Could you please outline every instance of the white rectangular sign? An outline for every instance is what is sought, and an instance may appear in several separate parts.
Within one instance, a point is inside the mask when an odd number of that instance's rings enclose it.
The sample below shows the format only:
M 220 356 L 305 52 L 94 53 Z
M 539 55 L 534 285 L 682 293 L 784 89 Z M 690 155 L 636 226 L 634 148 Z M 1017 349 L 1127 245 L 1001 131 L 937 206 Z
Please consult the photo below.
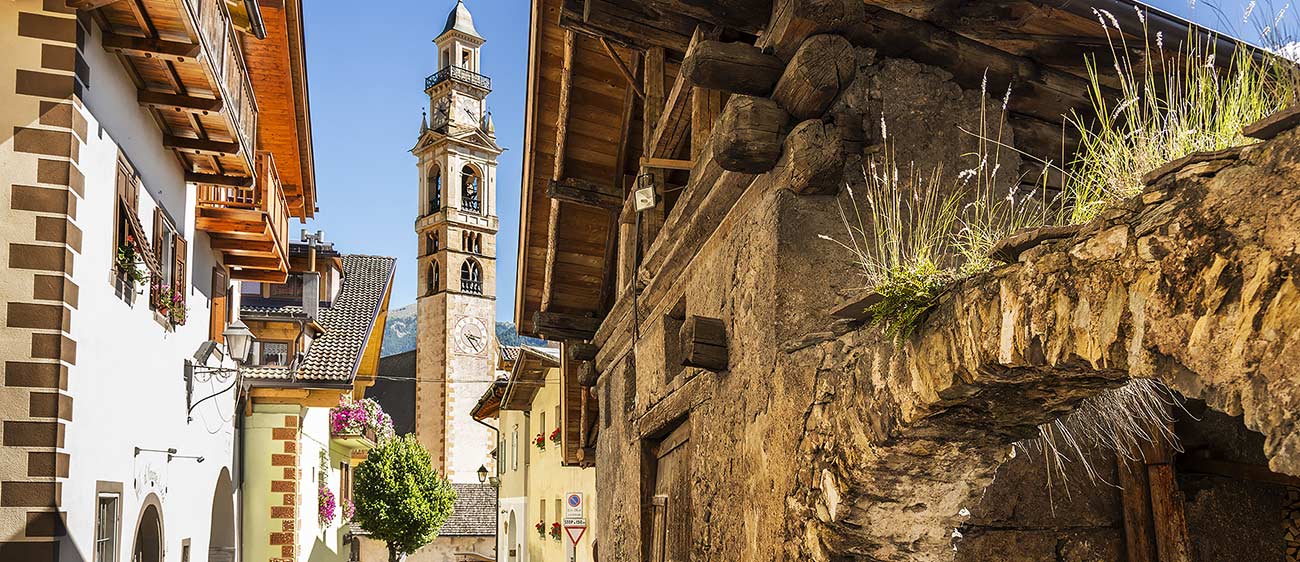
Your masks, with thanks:
M 578 492 L 571 492 L 566 494 L 564 519 L 580 519 L 584 517 L 584 498 L 582 493 Z

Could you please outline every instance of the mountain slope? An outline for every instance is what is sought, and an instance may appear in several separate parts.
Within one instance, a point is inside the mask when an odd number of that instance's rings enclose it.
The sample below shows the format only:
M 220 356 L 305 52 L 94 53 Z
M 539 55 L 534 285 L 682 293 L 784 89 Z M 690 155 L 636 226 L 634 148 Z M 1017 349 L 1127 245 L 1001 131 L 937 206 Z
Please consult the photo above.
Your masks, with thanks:
M 385 334 L 381 352 L 382 357 L 405 352 L 415 349 L 418 329 L 417 304 L 411 304 L 388 312 Z M 497 322 L 495 327 L 497 339 L 504 345 L 514 346 L 523 345 L 547 345 L 544 340 L 519 336 L 512 322 Z

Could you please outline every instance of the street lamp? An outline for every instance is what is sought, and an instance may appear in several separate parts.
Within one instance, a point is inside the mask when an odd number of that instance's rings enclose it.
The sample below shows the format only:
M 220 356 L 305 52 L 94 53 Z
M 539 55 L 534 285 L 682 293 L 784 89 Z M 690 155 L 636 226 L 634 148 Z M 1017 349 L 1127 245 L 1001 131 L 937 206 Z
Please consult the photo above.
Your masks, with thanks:
M 223 333 L 227 349 L 232 359 L 238 363 L 247 363 L 252 346 L 253 340 L 253 334 L 245 324 L 239 319 L 237 319 L 229 325 Z
M 480 484 L 486 483 L 488 475 L 488 470 L 483 464 L 477 469 L 477 474 Z

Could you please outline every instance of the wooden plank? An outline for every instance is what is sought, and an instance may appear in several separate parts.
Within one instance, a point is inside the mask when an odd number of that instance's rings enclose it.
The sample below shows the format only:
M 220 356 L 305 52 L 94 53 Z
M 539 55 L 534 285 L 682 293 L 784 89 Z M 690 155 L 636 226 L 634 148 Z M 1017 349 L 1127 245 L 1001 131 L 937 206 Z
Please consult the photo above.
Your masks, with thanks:
M 106 32 L 103 37 L 103 46 L 106 51 L 118 54 L 137 57 L 182 63 L 196 61 L 202 52 L 202 45 L 195 43 L 184 43 L 119 35 Z
M 622 198 L 615 195 L 597 190 L 597 186 L 593 183 L 573 178 L 567 178 L 560 181 L 551 181 L 547 188 L 547 197 L 553 200 L 562 201 L 613 212 L 622 208 Z
M 137 101 L 141 105 L 158 109 L 182 112 L 190 112 L 205 115 L 222 111 L 225 103 L 221 99 L 205 98 L 183 95 L 169 94 L 144 90 L 140 90 L 137 95 Z
M 248 281 L 272 283 L 277 284 L 283 283 L 287 280 L 288 272 L 283 272 L 267 270 L 249 269 L 231 269 L 231 279 L 243 281 Z
M 626 80 L 629 86 L 632 90 L 639 98 L 644 99 L 645 95 L 632 72 L 617 53 L 611 43 L 605 37 L 601 37 L 600 41 L 604 49 L 608 55 L 615 63 L 620 73 Z
M 260 269 L 280 271 L 284 270 L 288 265 L 284 259 L 268 257 L 236 256 L 227 256 L 224 261 L 225 265 L 229 267 L 240 267 L 248 269 Z
M 269 253 L 275 251 L 275 246 L 274 241 L 231 238 L 214 236 L 210 240 L 210 246 L 215 250 L 226 252 Z
M 691 124 L 691 160 L 696 160 L 703 154 L 713 130 L 714 123 L 720 114 L 722 106 L 722 92 L 708 88 L 694 87 L 692 97 Z
M 694 165 L 693 161 L 665 158 L 654 158 L 656 157 L 646 158 L 642 157 L 640 161 L 643 168 L 653 168 L 690 171 Z
M 1154 535 L 1154 522 L 1152 518 L 1147 469 L 1145 464 L 1139 460 L 1126 458 L 1122 455 L 1117 455 L 1117 470 L 1121 492 L 1126 544 L 1127 562 L 1157 562 Z
M 722 320 L 692 315 L 686 318 L 680 330 L 680 340 L 682 344 L 681 365 L 702 368 L 717 372 L 728 370 L 728 353 L 726 327 Z

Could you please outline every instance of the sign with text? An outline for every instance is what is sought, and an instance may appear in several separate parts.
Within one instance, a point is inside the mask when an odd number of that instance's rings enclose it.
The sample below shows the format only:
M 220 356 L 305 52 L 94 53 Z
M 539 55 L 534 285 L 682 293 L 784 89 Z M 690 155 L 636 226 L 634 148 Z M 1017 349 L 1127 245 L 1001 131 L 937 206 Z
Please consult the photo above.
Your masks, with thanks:
M 577 545 L 584 534 L 587 527 L 585 518 L 570 518 L 566 517 L 563 522 L 563 526 L 573 546 Z
M 584 501 L 583 494 L 579 492 L 571 492 L 566 495 L 565 505 L 566 507 L 564 519 L 579 519 L 584 517 Z

